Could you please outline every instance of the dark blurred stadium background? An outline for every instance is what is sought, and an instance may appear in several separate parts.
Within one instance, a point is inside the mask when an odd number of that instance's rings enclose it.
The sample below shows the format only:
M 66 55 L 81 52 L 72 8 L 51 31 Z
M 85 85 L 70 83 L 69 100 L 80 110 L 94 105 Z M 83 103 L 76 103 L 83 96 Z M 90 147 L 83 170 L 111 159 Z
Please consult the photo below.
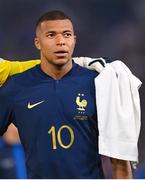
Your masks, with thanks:
M 139 143 L 139 154 L 140 166 L 145 162 L 145 146 L 144 142 L 145 136 L 145 121 L 144 123 L 145 115 L 145 65 L 145 0 L 73 0 L 4 0 L 0 0 L 0 57 L 13 60 L 17 59 L 22 60 L 39 58 L 39 54 L 34 46 L 33 39 L 35 35 L 35 23 L 40 15 L 49 10 L 59 9 L 64 11 L 73 18 L 75 26 L 76 33 L 78 37 L 77 41 L 77 45 L 74 56 L 106 57 L 109 60 L 120 59 L 127 64 L 134 74 L 140 78 L 143 84 L 140 90 L 142 109 L 142 125 Z

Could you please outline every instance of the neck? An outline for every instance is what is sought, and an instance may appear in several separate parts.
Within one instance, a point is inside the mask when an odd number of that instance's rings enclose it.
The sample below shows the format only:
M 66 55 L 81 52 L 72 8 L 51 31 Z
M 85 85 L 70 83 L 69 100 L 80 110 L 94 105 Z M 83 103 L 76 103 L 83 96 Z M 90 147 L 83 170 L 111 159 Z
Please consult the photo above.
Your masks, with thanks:
M 72 61 L 68 61 L 67 64 L 61 66 L 55 65 L 52 64 L 47 61 L 43 60 L 41 60 L 41 68 L 43 72 L 44 72 L 53 78 L 53 79 L 58 80 L 60 79 L 71 70 L 72 66 Z

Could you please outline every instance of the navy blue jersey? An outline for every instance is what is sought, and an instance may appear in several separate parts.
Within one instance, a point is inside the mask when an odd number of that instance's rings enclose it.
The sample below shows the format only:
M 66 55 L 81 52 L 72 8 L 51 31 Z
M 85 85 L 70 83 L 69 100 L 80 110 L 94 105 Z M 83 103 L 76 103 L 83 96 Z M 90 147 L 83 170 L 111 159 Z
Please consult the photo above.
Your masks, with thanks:
M 85 69 L 76 64 L 73 64 L 73 68 L 62 78 L 59 80 L 55 80 L 42 71 L 39 65 L 21 74 L 13 76 L 0 91 L 0 134 L 2 135 L 7 128 L 8 124 L 12 122 L 15 124 L 18 129 L 21 141 L 23 145 L 26 155 L 28 178 L 103 178 L 100 156 L 98 153 L 98 135 L 96 113 L 94 79 L 97 75 L 96 72 Z

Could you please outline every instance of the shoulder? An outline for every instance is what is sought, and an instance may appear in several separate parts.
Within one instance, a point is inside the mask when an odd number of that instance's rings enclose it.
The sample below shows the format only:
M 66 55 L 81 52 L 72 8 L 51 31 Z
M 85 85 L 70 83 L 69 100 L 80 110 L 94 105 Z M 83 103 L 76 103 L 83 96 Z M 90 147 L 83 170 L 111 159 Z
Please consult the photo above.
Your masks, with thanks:
M 81 87 L 86 87 L 94 91 L 95 85 L 95 79 L 98 75 L 99 73 L 93 70 L 88 69 L 80 66 L 79 65 L 75 65 L 77 66 L 77 73 L 75 74 L 76 78 L 74 79 L 77 79 L 77 84 L 78 82 L 80 86 L 81 84 Z
M 87 78 L 93 78 L 97 77 L 99 73 L 94 70 L 91 70 L 81 66 L 77 64 L 76 65 L 78 69 L 78 75 L 83 76 Z
M 36 66 L 23 72 L 19 74 L 14 75 L 11 77 L 11 81 L 13 81 L 13 82 L 16 86 L 17 87 L 27 87 L 27 85 L 29 86 L 35 82 L 35 78 L 37 81 L 37 75 L 38 77 L 37 72 L 37 68 Z
M 8 97 L 12 97 L 16 95 L 19 91 L 23 90 L 24 87 L 27 88 L 34 82 L 32 81 L 34 76 L 33 75 L 35 72 L 35 67 L 33 68 L 28 70 L 20 74 L 17 74 L 10 77 L 5 83 L 1 88 L 0 86 L 0 98 L 2 97 L 6 97 L 8 100 Z

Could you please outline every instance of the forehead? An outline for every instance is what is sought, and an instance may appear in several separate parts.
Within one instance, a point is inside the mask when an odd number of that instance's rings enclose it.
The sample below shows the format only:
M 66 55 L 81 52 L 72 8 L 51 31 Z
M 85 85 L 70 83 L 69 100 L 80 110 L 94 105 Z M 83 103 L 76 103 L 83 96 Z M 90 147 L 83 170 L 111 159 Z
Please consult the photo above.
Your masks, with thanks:
M 71 21 L 67 19 L 63 20 L 51 20 L 45 21 L 40 24 L 40 31 L 43 32 L 53 31 L 58 32 L 65 31 L 69 30 L 67 31 L 72 31 L 73 33 L 73 26 Z

